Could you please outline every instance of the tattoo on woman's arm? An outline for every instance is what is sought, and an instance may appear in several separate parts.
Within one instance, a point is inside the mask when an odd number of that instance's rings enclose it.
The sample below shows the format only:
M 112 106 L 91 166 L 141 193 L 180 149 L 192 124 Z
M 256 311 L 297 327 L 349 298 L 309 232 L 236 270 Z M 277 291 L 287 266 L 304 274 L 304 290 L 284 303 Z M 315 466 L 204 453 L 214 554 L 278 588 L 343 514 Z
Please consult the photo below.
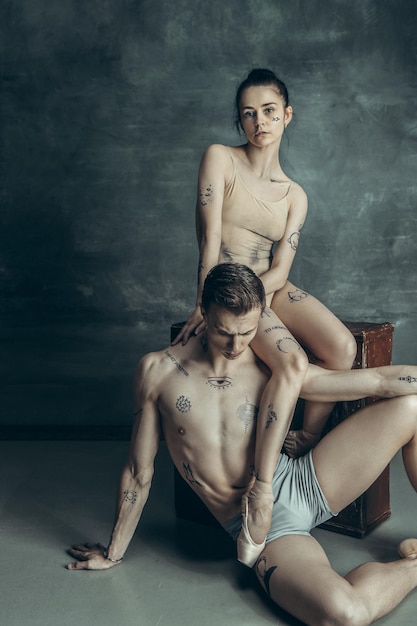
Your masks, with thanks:
M 137 496 L 137 492 L 133 490 L 125 490 L 123 493 L 124 497 L 124 501 L 133 504 L 136 502 Z
M 405 376 L 407 377 L 399 377 L 398 380 L 407 382 L 408 383 L 415 383 L 417 382 L 417 378 L 415 377 L 409 376 Z
M 303 224 L 299 225 L 299 230 L 292 233 L 287 240 L 293 250 L 296 251 L 298 247 L 300 232 L 302 228 Z
M 205 187 L 201 187 L 199 193 L 200 200 L 200 204 L 204 207 L 213 202 L 213 191 L 212 184 L 209 184 L 209 185 Z

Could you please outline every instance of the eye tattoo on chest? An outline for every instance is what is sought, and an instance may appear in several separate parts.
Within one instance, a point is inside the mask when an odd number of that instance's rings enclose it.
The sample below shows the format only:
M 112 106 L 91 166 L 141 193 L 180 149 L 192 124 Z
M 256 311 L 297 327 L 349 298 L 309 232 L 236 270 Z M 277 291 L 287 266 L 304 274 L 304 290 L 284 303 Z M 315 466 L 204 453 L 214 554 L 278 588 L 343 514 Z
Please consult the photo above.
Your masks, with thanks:
M 246 402 L 238 407 L 237 412 L 238 417 L 243 423 L 245 428 L 245 432 L 247 432 L 249 426 L 256 420 L 258 412 L 258 407 L 251 403 L 246 400 Z
M 176 402 L 176 409 L 182 413 L 187 413 L 191 408 L 192 407 L 190 399 L 187 397 L 183 395 L 179 396 Z
M 229 377 L 225 376 L 226 377 L 209 377 L 207 380 L 206 384 L 215 389 L 222 390 L 226 389 L 232 386 L 233 382 L 233 379 Z

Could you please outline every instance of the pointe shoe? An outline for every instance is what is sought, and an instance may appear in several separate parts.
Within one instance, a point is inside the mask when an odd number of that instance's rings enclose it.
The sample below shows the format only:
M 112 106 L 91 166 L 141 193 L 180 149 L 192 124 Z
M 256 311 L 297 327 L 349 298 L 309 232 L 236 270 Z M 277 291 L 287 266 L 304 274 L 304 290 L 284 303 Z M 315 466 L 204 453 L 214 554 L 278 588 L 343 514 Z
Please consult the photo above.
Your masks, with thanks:
M 312 434 L 302 429 L 298 430 L 290 430 L 287 435 L 283 445 L 284 452 L 291 458 L 298 458 L 304 455 L 318 443 L 320 439 L 320 434 Z
M 238 561 L 250 568 L 252 568 L 265 547 L 266 543 L 266 539 L 260 544 L 254 542 L 250 535 L 248 525 L 249 503 L 249 496 L 245 495 L 242 499 L 244 509 L 242 512 L 242 526 L 237 543 L 237 549 Z M 263 496 L 264 497 L 273 503 L 273 495 Z M 252 495 L 256 498 L 255 494 Z
M 413 538 L 403 540 L 398 547 L 398 552 L 401 558 L 408 558 L 417 559 L 417 539 Z

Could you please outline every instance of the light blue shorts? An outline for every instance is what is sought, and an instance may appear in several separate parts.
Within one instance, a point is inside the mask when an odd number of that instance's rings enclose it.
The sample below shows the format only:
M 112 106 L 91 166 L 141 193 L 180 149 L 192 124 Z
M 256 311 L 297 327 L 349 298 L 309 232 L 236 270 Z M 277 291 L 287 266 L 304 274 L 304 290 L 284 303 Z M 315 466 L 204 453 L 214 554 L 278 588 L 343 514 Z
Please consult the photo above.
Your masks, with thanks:
M 337 513 L 332 512 L 317 480 L 312 457 L 312 450 L 306 455 L 297 459 L 292 459 L 281 453 L 274 473 L 273 484 L 274 503 L 272 514 L 272 524 L 266 540 L 268 543 L 283 536 L 293 534 L 310 535 L 311 529 L 328 520 Z M 240 533 L 241 525 L 241 513 L 222 525 L 235 541 Z

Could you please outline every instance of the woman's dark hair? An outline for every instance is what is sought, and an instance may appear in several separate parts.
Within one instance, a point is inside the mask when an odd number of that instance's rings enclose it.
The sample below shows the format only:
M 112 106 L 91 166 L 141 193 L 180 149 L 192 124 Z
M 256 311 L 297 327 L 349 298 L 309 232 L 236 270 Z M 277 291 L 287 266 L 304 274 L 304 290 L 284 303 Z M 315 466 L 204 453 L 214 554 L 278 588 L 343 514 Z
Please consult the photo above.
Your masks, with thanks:
M 271 70 L 265 69 L 253 69 L 248 75 L 247 77 L 238 87 L 235 99 L 234 116 L 234 124 L 238 131 L 241 132 L 242 128 L 240 116 L 240 104 L 242 93 L 246 88 L 254 86 L 259 86 L 274 85 L 282 98 L 285 108 L 289 106 L 289 100 L 288 91 L 285 83 L 278 78 Z
M 257 308 L 264 310 L 265 306 L 265 292 L 262 282 L 250 268 L 242 264 L 234 263 L 221 263 L 210 270 L 205 280 L 202 296 L 202 306 L 207 313 L 211 305 L 215 304 L 228 310 L 236 315 L 245 314 Z

